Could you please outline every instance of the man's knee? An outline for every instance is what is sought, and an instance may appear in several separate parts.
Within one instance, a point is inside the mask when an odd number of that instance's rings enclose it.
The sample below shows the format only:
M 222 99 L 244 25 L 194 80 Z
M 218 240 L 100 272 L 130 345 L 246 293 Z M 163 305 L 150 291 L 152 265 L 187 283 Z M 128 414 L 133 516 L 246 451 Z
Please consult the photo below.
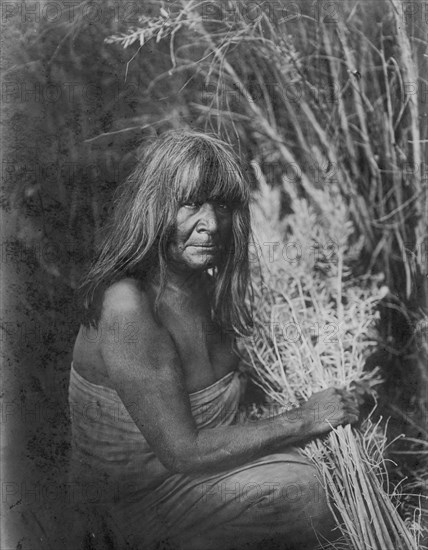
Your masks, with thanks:
M 284 481 L 280 489 L 280 495 L 283 505 L 287 508 L 291 508 L 295 510 L 303 510 L 307 515 L 314 516 L 324 515 L 327 506 L 326 495 L 321 483 L 315 476 L 309 475 L 307 471 L 303 471 L 304 475 L 300 476 L 293 480 Z M 304 468 L 312 471 L 312 468 L 309 466 Z
M 302 468 L 302 475 L 300 481 L 301 487 L 299 507 L 302 511 L 302 519 L 309 524 L 320 537 L 333 541 L 336 537 L 332 530 L 336 527 L 336 523 L 328 501 L 328 496 L 320 475 L 314 465 L 309 463 Z
M 313 464 L 303 459 L 298 463 L 288 463 L 284 468 L 284 474 L 279 487 L 275 489 L 275 506 L 278 513 L 284 514 L 290 518 L 294 518 L 299 524 L 307 522 L 321 524 L 326 523 L 331 527 L 334 523 L 333 517 L 328 504 L 326 492 L 320 479 L 319 473 Z

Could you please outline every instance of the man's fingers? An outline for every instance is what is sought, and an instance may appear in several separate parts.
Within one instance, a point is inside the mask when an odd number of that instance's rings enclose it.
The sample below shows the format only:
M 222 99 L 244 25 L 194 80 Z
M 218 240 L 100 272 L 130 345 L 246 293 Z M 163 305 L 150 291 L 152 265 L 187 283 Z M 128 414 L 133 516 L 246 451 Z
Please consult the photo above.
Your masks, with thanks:
M 354 400 L 349 400 L 344 402 L 345 407 L 351 408 L 352 409 L 356 409 L 354 410 L 359 411 L 359 405 L 358 401 Z
M 345 404 L 349 404 L 353 406 L 358 407 L 361 403 L 363 400 L 360 396 L 345 390 L 340 390 L 340 393 Z

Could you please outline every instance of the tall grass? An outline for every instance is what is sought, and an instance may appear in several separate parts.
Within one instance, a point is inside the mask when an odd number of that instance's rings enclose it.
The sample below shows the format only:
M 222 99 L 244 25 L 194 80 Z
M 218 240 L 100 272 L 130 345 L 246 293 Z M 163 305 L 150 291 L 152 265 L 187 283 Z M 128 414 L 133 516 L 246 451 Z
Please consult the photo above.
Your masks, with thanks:
M 411 92 L 418 81 L 417 69 L 402 19 L 403 7 L 398 0 L 392 3 L 344 3 L 344 14 L 337 13 L 332 22 L 321 14 L 316 20 L 303 12 L 297 17 L 274 18 L 267 5 L 251 17 L 245 3 L 237 2 L 219 6 L 217 13 L 212 3 L 191 1 L 175 2 L 169 12 L 163 7 L 159 17 L 142 17 L 140 26 L 129 33 L 107 39 L 127 47 L 137 42 L 141 48 L 151 40 L 169 40 L 172 66 L 164 78 L 176 71 L 192 70 L 191 79 L 200 85 L 201 100 L 193 105 L 207 125 L 217 132 L 223 132 L 234 141 L 237 137 L 244 141 L 243 128 L 250 129 L 259 148 L 258 160 L 268 166 L 276 161 L 280 168 L 294 167 L 300 170 L 294 179 L 316 201 L 315 189 L 333 179 L 337 182 L 360 232 L 366 237 L 365 249 L 371 254 L 374 247 L 378 248 L 372 262 L 390 246 L 395 240 L 408 244 L 412 229 L 416 231 L 416 245 L 424 238 L 422 203 L 423 193 L 420 168 L 421 150 L 417 96 Z M 410 297 L 414 268 L 408 255 L 402 256 L 406 278 L 406 294 Z M 175 47 L 178 35 L 185 30 L 193 42 Z M 379 23 L 367 33 L 367 22 L 372 18 Z M 415 220 L 409 220 L 409 213 L 416 214 Z

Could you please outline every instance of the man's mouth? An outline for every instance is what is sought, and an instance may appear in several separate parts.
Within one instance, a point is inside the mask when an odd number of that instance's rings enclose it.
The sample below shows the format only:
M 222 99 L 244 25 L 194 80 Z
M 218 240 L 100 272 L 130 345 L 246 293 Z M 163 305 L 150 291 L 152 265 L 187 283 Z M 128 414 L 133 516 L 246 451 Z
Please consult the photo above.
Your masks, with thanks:
M 214 244 L 191 244 L 193 245 L 189 245 L 197 248 L 208 249 L 208 250 L 217 248 L 218 247 Z

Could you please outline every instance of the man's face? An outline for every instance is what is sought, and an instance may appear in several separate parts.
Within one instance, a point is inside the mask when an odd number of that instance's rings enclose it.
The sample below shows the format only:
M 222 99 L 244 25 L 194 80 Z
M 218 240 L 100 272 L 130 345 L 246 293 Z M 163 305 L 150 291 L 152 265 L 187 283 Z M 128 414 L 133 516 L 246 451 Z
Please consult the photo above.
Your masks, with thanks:
M 231 237 L 232 227 L 232 207 L 219 201 L 209 200 L 205 202 L 189 202 L 181 205 L 177 214 L 175 230 L 169 245 L 169 260 L 180 269 L 191 270 L 204 270 L 217 264 L 222 253 L 227 252 Z

